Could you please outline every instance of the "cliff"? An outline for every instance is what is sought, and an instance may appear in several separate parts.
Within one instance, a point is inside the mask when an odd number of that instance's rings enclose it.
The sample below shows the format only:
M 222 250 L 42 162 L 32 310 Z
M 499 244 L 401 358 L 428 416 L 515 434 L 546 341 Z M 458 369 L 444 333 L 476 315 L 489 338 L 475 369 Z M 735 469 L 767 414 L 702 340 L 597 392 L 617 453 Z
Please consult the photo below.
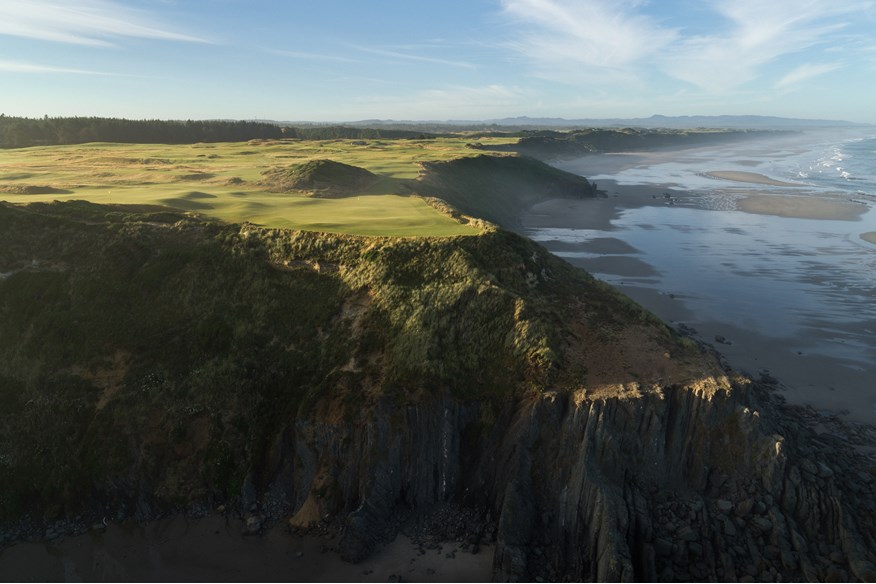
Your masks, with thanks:
M 92 517 L 152 519 L 163 514 L 224 506 L 243 516 L 254 533 L 267 521 L 288 518 L 296 528 L 333 522 L 343 528 L 342 551 L 351 562 L 364 558 L 393 531 L 397 512 L 463 504 L 479 519 L 453 536 L 496 541 L 496 579 L 700 580 L 876 580 L 876 499 L 873 460 L 856 451 L 854 441 L 874 440 L 868 428 L 849 429 L 784 406 L 765 387 L 725 370 L 717 359 L 608 287 L 521 237 L 494 229 L 472 237 L 415 239 L 339 236 L 214 223 L 157 208 L 110 207 L 79 203 L 0 207 L 0 507 L 3 541 L 86 530 Z
M 410 190 L 421 195 L 439 198 L 469 215 L 510 228 L 516 225 L 521 214 L 535 204 L 550 198 L 582 198 L 599 196 L 595 186 L 585 178 L 550 166 L 538 160 L 524 156 L 504 156 L 480 155 L 441 162 L 430 162 L 421 164 L 421 171 L 417 180 L 410 183 Z

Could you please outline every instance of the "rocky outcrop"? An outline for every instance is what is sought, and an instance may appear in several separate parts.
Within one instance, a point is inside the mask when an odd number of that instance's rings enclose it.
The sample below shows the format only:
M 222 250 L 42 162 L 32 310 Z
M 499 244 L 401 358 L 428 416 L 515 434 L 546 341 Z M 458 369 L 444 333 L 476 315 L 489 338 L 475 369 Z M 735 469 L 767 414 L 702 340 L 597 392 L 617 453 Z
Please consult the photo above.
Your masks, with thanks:
M 398 410 L 385 403 L 352 424 L 301 424 L 296 433 L 298 459 L 302 461 L 296 480 L 298 498 L 317 498 L 324 513 L 348 513 L 341 547 L 347 559 L 358 562 L 379 544 L 396 507 L 414 508 L 475 497 L 498 517 L 494 572 L 498 580 L 577 579 L 605 581 L 678 580 L 763 581 L 794 580 L 865 581 L 874 579 L 874 493 L 871 463 L 848 453 L 841 456 L 808 431 L 795 413 L 754 397 L 757 392 L 737 381 L 712 377 L 693 386 L 667 388 L 635 398 L 588 398 L 585 392 L 545 392 L 510 403 L 487 431 L 477 404 L 464 405 L 447 398 Z

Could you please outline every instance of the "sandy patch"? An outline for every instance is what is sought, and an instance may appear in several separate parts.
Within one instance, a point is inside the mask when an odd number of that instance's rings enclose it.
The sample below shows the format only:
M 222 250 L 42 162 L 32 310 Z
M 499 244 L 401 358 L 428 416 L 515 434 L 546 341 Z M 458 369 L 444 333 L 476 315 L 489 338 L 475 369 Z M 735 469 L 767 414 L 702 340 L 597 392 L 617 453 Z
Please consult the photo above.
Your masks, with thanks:
M 876 232 L 867 232 L 860 235 L 861 239 L 873 244 L 876 244 Z
M 776 180 L 764 175 L 758 173 L 739 171 L 710 171 L 703 173 L 703 176 L 716 179 L 773 186 L 796 187 L 807 186 L 800 183 L 794 183 Z
M 813 196 L 749 195 L 737 201 L 737 209 L 749 213 L 779 216 L 784 217 L 810 219 L 855 221 L 859 219 L 869 208 L 865 205 L 846 201 Z

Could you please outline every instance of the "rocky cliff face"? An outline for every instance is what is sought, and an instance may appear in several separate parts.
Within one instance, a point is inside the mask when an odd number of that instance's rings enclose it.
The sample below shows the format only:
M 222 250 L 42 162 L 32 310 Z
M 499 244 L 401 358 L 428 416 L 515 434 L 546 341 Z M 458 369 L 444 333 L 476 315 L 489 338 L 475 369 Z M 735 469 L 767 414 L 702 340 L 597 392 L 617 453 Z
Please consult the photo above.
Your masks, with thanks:
M 484 433 L 479 408 L 446 398 L 398 410 L 379 407 L 354 423 L 301 423 L 295 435 L 299 466 L 294 476 L 300 511 L 292 520 L 300 526 L 325 514 L 348 513 L 342 551 L 351 562 L 364 558 L 377 544 L 397 505 L 417 507 L 474 496 L 499 519 L 494 572 L 498 580 L 564 579 L 610 581 L 789 581 L 872 581 L 875 577 L 873 462 L 844 451 L 806 429 L 800 415 L 756 398 L 759 392 L 741 381 L 718 376 L 701 380 L 696 384 L 627 397 L 589 397 L 586 392 L 548 391 L 509 403 L 489 430 Z
M 475 237 L 425 240 L 333 236 L 215 224 L 160 210 L 138 212 L 79 203 L 0 208 L 0 517 L 0 544 L 51 523 L 46 535 L 87 530 L 88 519 L 136 517 L 144 521 L 164 513 L 225 507 L 246 517 L 249 531 L 258 532 L 267 516 L 301 527 L 328 521 L 343 525 L 342 552 L 351 562 L 364 558 L 393 533 L 398 511 L 464 505 L 481 518 L 464 535 L 496 541 L 496 579 L 675 580 L 876 580 L 876 466 L 855 444 L 876 441 L 872 428 L 849 428 L 785 406 L 764 388 L 723 369 L 718 360 L 617 293 L 522 238 L 497 230 Z

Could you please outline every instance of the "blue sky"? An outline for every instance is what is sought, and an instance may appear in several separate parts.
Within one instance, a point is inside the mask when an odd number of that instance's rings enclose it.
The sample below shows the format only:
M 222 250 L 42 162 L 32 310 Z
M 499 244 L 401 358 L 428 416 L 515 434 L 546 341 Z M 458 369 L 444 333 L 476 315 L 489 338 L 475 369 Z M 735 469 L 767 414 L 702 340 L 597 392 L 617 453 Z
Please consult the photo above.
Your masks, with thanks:
M 205 119 L 216 118 L 339 121 L 379 118 L 431 120 L 495 118 L 509 116 L 588 118 L 682 115 L 750 114 L 876 122 L 876 0 L 437 0 L 429 2 L 418 0 L 0 0 L 0 113 L 37 116 L 95 115 L 143 118 Z

